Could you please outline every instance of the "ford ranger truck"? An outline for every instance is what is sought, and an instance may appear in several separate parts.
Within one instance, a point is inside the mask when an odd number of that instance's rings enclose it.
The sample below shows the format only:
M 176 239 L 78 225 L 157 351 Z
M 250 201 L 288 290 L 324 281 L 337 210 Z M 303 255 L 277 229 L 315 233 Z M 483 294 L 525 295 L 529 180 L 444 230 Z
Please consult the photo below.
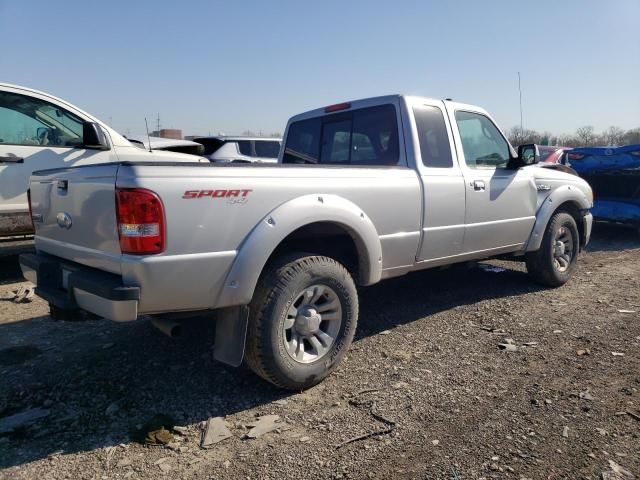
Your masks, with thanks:
M 24 276 L 37 285 L 36 293 L 50 303 L 52 316 L 64 317 L 83 310 L 114 321 L 131 322 L 144 315 L 166 333 L 175 332 L 178 319 L 197 312 L 213 312 L 216 323 L 214 358 L 235 366 L 244 362 L 258 375 L 282 388 L 300 390 L 318 383 L 337 367 L 352 342 L 358 319 L 358 288 L 418 270 L 509 254 L 524 261 L 533 280 L 553 288 L 565 284 L 575 271 L 579 251 L 590 241 L 592 192 L 586 181 L 572 174 L 532 166 L 539 159 L 535 145 L 523 145 L 515 152 L 486 110 L 474 106 L 411 96 L 394 95 L 336 104 L 290 118 L 277 165 L 244 165 L 141 163 L 122 162 L 36 172 L 31 177 L 31 205 L 37 253 L 19 257 Z
M 45 93 L 25 87 L 0 83 L 0 238 L 34 233 L 28 208 L 27 193 L 30 174 L 37 170 L 110 162 L 146 160 L 181 162 L 194 162 L 197 157 L 175 153 L 156 151 L 151 152 L 137 147 L 104 123 L 70 103 Z M 208 161 L 202 157 L 199 161 Z

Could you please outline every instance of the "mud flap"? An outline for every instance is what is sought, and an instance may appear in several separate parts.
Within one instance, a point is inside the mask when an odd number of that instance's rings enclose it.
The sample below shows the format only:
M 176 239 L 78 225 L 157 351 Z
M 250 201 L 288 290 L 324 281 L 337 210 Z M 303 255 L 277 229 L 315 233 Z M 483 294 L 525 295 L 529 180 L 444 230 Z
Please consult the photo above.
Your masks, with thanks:
M 240 366 L 243 360 L 248 323 L 249 308 L 245 306 L 229 307 L 218 310 L 217 314 L 214 353 L 214 359 L 223 363 L 236 367 Z

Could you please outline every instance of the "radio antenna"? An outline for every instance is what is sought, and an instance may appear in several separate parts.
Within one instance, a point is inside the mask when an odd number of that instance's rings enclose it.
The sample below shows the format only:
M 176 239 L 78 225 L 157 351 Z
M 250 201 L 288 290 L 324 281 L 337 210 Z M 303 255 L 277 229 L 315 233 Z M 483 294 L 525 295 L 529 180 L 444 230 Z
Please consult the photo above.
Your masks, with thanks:
M 520 116 L 520 122 L 521 134 L 523 134 L 523 121 L 522 102 L 522 98 L 521 79 L 520 72 L 518 72 L 518 82 L 519 96 Z
M 149 131 L 147 118 L 145 116 L 145 122 L 146 130 L 148 141 L 148 149 L 150 153 L 152 151 L 151 147 L 151 143 Z

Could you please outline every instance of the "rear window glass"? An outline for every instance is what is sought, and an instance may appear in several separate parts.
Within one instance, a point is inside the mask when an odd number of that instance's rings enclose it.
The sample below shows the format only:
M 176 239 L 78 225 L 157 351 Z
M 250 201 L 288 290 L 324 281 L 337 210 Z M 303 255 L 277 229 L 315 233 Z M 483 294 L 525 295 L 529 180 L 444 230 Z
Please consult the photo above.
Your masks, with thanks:
M 345 164 L 349 163 L 349 154 L 352 123 L 351 119 L 341 120 L 342 121 L 325 122 L 323 126 L 322 133 L 321 163 L 338 164 Z
M 251 146 L 251 141 L 247 140 L 241 140 L 237 142 L 239 150 L 242 155 L 249 156 L 254 156 L 252 155 Z
M 450 144 L 442 111 L 438 108 L 433 106 L 422 106 L 418 108 L 414 108 L 414 114 L 417 128 L 421 154 L 423 164 L 428 167 L 435 168 L 449 168 L 453 166 Z
M 284 163 L 313 163 L 347 165 L 397 165 L 399 158 L 398 132 L 395 108 L 391 105 L 380 106 L 362 109 L 292 123 L 289 127 L 283 160 Z
M 278 157 L 280 148 L 280 142 L 274 141 L 267 141 L 255 140 L 255 147 L 256 157 L 276 158 Z
M 286 142 L 285 150 L 283 158 L 283 163 L 319 163 L 320 144 L 321 118 L 313 118 L 315 119 L 306 120 L 292 123 L 289 127 Z

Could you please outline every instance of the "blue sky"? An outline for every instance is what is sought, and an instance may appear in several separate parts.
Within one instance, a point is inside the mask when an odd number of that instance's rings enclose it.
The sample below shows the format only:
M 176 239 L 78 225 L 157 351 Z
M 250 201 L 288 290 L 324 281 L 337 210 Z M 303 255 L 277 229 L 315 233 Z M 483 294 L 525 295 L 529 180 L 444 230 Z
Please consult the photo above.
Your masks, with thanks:
M 144 133 L 144 116 L 154 120 L 159 112 L 163 127 L 183 128 L 184 133 L 239 133 L 248 129 L 266 132 L 282 131 L 288 117 L 305 110 L 349 99 L 393 93 L 405 93 L 458 100 L 479 105 L 490 111 L 504 129 L 519 124 L 517 72 L 521 71 L 525 127 L 565 134 L 590 123 L 599 131 L 613 124 L 625 128 L 640 127 L 640 0 L 436 1 L 189 1 L 176 1 L 0 0 L 0 81 L 35 87 L 70 101 L 124 132 Z

